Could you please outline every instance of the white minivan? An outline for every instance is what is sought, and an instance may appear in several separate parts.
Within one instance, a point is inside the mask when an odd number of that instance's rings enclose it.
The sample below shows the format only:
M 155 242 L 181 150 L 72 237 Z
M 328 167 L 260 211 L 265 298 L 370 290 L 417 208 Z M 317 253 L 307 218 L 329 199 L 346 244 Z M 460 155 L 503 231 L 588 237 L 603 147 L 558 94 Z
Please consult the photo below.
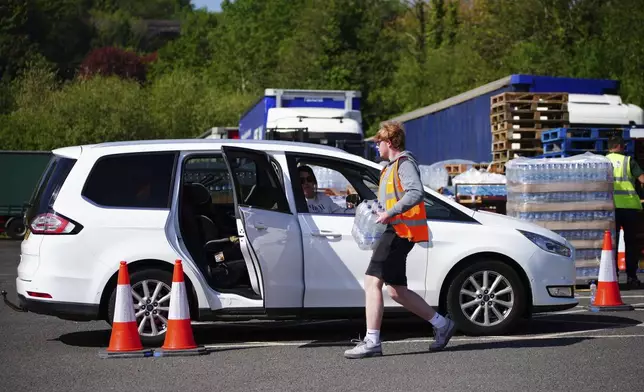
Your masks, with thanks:
M 57 148 L 33 195 L 26 216 L 29 231 L 22 244 L 16 289 L 21 307 L 29 311 L 72 320 L 112 320 L 119 261 L 128 261 L 135 310 L 142 342 L 153 346 L 163 342 L 166 327 L 174 260 L 182 259 L 187 280 L 191 318 L 198 320 L 307 318 L 305 319 L 364 317 L 363 279 L 372 251 L 361 250 L 352 237 L 353 213 L 350 208 L 334 214 L 309 213 L 297 171 L 301 164 L 335 179 L 318 185 L 339 204 L 376 198 L 381 165 L 335 148 L 305 143 L 203 139 L 124 142 Z M 494 213 L 473 211 L 427 188 L 424 197 L 432 242 L 415 245 L 407 260 L 408 287 L 442 312 L 449 313 L 464 334 L 504 334 L 522 317 L 538 312 L 561 310 L 576 307 L 574 249 L 564 238 L 540 226 Z M 407 313 L 385 294 L 385 316 Z

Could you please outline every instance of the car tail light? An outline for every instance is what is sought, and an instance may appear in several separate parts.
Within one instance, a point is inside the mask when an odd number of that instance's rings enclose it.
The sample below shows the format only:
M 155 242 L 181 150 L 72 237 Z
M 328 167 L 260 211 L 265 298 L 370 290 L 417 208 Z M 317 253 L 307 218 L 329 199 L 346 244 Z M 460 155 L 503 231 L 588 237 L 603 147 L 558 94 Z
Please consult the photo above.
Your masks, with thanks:
M 71 234 L 75 233 L 76 225 L 69 220 L 55 213 L 46 213 L 35 216 L 30 225 L 30 228 L 33 234 Z

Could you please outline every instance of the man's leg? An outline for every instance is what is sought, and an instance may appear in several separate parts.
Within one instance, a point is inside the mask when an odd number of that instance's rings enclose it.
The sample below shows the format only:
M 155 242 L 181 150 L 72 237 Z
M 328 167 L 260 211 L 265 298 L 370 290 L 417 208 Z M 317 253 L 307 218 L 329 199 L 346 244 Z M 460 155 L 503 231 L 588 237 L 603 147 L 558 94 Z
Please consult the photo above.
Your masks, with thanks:
M 623 221 L 624 221 L 624 209 L 615 209 L 615 220 L 616 240 L 616 244 L 614 244 L 614 250 L 613 254 L 618 280 L 619 282 L 619 267 L 618 260 L 619 256 L 618 256 L 620 228 L 624 225 Z M 626 230 L 624 230 L 624 241 L 626 236 Z
M 383 294 L 382 295 L 383 280 L 375 276 L 365 275 L 365 294 L 366 306 L 367 338 L 369 334 L 373 335 L 378 334 L 373 341 L 377 343 L 379 342 L 379 333 L 381 326 L 384 309 Z
M 388 292 L 392 299 L 413 313 L 425 320 L 430 320 L 435 316 L 436 312 L 432 307 L 428 305 L 426 301 L 416 293 L 405 286 L 388 286 Z
M 382 292 L 384 272 L 384 263 L 391 248 L 391 244 L 395 236 L 393 229 L 389 226 L 380 239 L 374 251 L 369 265 L 366 272 L 364 281 L 365 291 L 365 308 L 367 328 L 367 332 L 364 340 L 360 342 L 352 349 L 346 350 L 344 354 L 346 358 L 355 359 L 382 355 L 380 336 L 380 330 L 382 322 L 384 307 Z
M 637 274 L 638 264 L 639 258 L 637 242 L 637 211 L 635 210 L 620 209 L 621 221 L 624 233 L 627 281 L 629 283 L 638 283 Z
M 388 287 L 388 292 L 392 299 L 413 313 L 430 322 L 434 328 L 435 341 L 430 347 L 431 352 L 443 349 L 447 344 L 451 338 L 455 330 L 455 325 L 453 321 L 445 318 L 439 314 L 421 297 L 417 293 L 407 288 L 406 265 L 407 256 L 414 246 L 414 244 L 405 239 L 400 238 L 396 236 L 391 247 L 388 258 L 384 264 L 384 280 Z

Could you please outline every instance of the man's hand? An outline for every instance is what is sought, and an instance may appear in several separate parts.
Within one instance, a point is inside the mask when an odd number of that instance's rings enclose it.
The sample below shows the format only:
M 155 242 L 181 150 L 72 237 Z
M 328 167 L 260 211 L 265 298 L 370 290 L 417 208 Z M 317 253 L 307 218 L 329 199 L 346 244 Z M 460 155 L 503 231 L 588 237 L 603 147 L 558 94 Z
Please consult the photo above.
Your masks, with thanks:
M 378 212 L 378 217 L 376 221 L 378 223 L 384 224 L 388 223 L 391 219 L 387 214 L 386 212 L 380 212 L 379 214 Z

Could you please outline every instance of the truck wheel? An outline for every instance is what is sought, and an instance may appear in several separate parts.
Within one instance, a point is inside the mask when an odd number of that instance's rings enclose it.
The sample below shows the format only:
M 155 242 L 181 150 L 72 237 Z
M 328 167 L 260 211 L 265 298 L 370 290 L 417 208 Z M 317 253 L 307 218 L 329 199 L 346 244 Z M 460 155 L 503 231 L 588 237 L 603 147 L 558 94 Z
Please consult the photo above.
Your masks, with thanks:
M 164 341 L 167 328 L 172 278 L 172 273 L 161 269 L 148 268 L 143 270 L 137 271 L 131 274 L 130 279 L 132 290 L 132 299 L 137 325 L 139 328 L 139 334 L 142 344 L 147 347 L 152 346 L 161 346 Z M 108 312 L 108 321 L 111 326 L 114 316 L 115 305 L 116 297 L 116 286 L 114 288 L 109 301 Z
M 26 227 L 24 224 L 22 219 L 18 218 L 11 218 L 6 224 L 5 229 L 7 235 L 11 238 L 15 240 L 23 240 L 26 233 Z
M 509 332 L 524 313 L 526 305 L 526 288 L 515 270 L 505 263 L 494 260 L 483 260 L 470 265 L 458 274 L 451 282 L 447 296 L 447 308 L 448 312 L 460 330 L 467 335 L 497 335 Z

